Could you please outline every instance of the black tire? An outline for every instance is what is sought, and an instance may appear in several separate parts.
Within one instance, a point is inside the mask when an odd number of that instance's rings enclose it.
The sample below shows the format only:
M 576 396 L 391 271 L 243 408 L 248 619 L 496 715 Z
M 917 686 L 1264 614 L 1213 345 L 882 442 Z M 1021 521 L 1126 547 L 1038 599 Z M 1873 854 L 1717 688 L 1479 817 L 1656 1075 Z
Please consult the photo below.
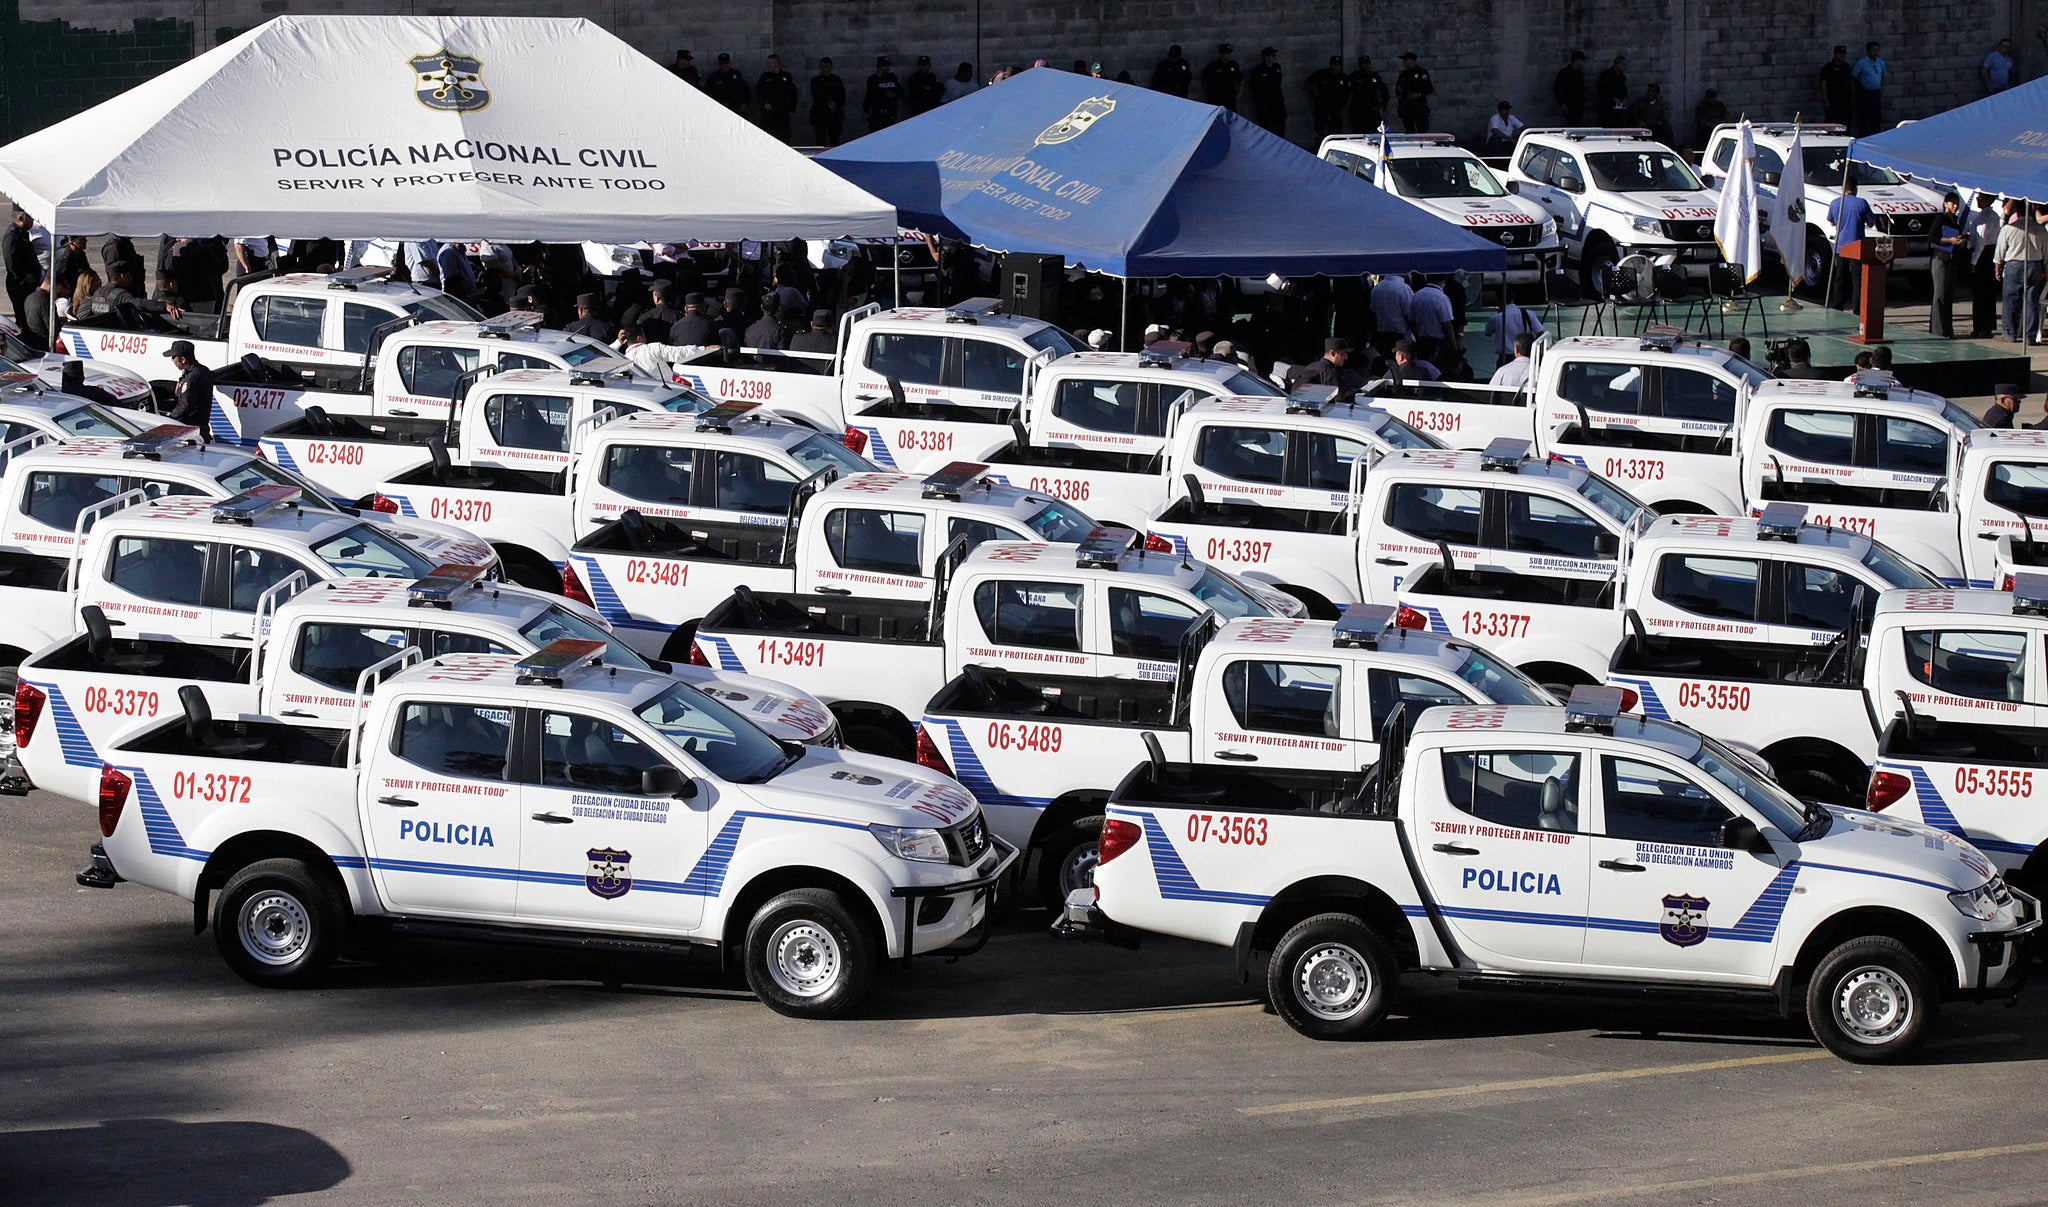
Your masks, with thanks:
M 526 550 L 499 549 L 506 578 L 516 585 L 552 595 L 561 595 L 563 587 L 561 572 L 548 560 Z
M 1399 969 L 1391 948 L 1377 932 L 1354 915 L 1327 913 L 1310 917 L 1292 927 L 1282 939 L 1267 965 L 1267 994 L 1272 1007 L 1295 1031 L 1311 1038 L 1328 1040 L 1355 1039 L 1367 1035 L 1383 1021 L 1393 1001 Z
M 1587 298 L 1597 300 L 1603 297 L 1602 282 L 1607 270 L 1617 265 L 1620 259 L 1612 243 L 1603 235 L 1596 235 L 1588 239 L 1583 246 L 1579 262 L 1581 284 Z
M 1075 820 L 1050 835 L 1040 847 L 1037 888 L 1040 899 L 1049 908 L 1060 909 L 1071 889 L 1092 886 L 1094 869 L 1098 860 L 1098 845 L 1104 817 L 1097 814 Z
M 769 900 L 750 921 L 745 938 L 744 966 L 749 986 L 763 1002 L 778 1013 L 798 1018 L 839 1018 L 854 1011 L 872 988 L 879 964 L 879 940 L 838 892 L 808 887 L 785 892 Z
M 217 898 L 212 924 L 217 947 L 232 971 L 251 983 L 269 987 L 294 987 L 312 982 L 333 963 L 347 941 L 350 912 L 342 890 L 297 859 L 280 858 L 259 861 L 246 866 L 231 876 Z
M 872 721 L 861 721 L 843 725 L 842 742 L 848 748 L 858 752 L 913 762 L 916 757 L 915 738 L 904 734 L 887 725 Z
M 1843 942 L 1821 960 L 1809 982 L 1806 995 L 1806 1017 L 1816 1039 L 1835 1055 L 1856 1063 L 1893 1063 L 1907 1058 L 1927 1040 L 1939 1010 L 1940 1000 L 1933 978 L 1919 957 L 1900 941 L 1886 936 L 1867 936 Z
M 1773 765 L 1781 785 L 1800 799 L 1848 807 L 1862 807 L 1864 794 L 1860 789 L 1850 786 L 1828 771 L 1808 766 L 1777 767 Z

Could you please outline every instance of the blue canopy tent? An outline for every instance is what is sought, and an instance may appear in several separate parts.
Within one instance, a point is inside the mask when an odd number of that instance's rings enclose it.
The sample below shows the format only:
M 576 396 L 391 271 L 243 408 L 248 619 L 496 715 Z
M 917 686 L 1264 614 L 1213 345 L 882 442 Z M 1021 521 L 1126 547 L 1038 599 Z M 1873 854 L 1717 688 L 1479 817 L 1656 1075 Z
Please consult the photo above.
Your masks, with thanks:
M 999 251 L 1059 255 L 1071 265 L 1124 278 L 1358 274 L 1394 271 L 1500 271 L 1506 264 L 1501 247 L 1386 194 L 1229 111 L 1130 86 L 1041 67 L 817 156 L 818 162 L 897 208 L 901 225 Z
M 2042 118 L 2048 111 L 2048 78 L 2042 78 L 1920 121 L 1853 141 L 1849 158 L 1936 183 L 2048 204 L 2048 125 Z

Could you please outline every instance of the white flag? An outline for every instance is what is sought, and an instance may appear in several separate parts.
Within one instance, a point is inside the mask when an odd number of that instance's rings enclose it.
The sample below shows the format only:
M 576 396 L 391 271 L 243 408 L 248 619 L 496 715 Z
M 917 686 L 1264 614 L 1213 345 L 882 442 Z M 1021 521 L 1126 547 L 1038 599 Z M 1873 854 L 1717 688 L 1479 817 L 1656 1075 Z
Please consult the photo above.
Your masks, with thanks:
M 1769 208 L 1769 227 L 1773 241 L 1779 251 L 1792 287 L 1796 287 L 1804 273 L 1806 233 L 1804 195 L 1804 172 L 1801 133 L 1796 125 L 1786 155 L 1786 163 Z
M 1739 265 L 1744 284 L 1755 280 L 1760 271 L 1761 251 L 1758 227 L 1758 197 L 1754 166 L 1755 151 L 1751 124 L 1745 119 L 1738 128 L 1738 149 L 1721 188 L 1714 231 L 1723 259 L 1732 265 Z

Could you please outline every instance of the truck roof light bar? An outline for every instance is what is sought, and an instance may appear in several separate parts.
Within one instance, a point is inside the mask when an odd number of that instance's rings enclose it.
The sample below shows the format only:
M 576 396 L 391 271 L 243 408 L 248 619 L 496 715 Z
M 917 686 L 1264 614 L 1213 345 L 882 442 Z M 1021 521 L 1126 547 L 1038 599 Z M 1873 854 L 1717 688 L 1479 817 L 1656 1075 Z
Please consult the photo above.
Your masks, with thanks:
M 1287 396 L 1286 414 L 1321 415 L 1325 409 L 1336 402 L 1339 392 L 1337 386 L 1318 384 L 1306 384 L 1295 387 Z
M 1454 145 L 1457 137 L 1448 133 L 1420 133 L 1389 133 L 1385 138 L 1389 145 Z M 1356 140 L 1371 145 L 1376 145 L 1379 140 L 1377 135 L 1359 135 Z
M 1571 141 L 1582 141 L 1590 138 L 1637 139 L 1651 139 L 1652 133 L 1649 129 L 1637 127 L 1562 127 L 1558 128 L 1534 128 L 1524 131 L 1525 135 L 1532 134 L 1556 135 Z
M 1398 609 L 1395 605 L 1359 603 L 1347 606 L 1335 624 L 1332 636 L 1332 647 L 1375 650 L 1393 626 Z
M 213 522 L 253 526 L 257 518 L 277 510 L 299 506 L 303 496 L 302 489 L 284 484 L 268 484 L 251 488 L 230 498 L 216 502 L 210 508 Z
M 538 649 L 518 661 L 514 667 L 516 685 L 536 684 L 558 688 L 564 686 L 568 673 L 579 667 L 594 664 L 607 650 L 607 642 L 588 639 L 562 638 Z
M 1097 526 L 1090 531 L 1078 545 L 1075 562 L 1077 568 L 1115 570 L 1119 567 L 1122 558 L 1138 546 L 1139 535 L 1135 530 Z
M 1681 328 L 1667 325 L 1656 325 L 1648 328 L 1642 333 L 1639 344 L 1639 351 L 1673 353 L 1685 343 L 1685 333 Z
M 1508 437 L 1501 437 L 1490 441 L 1481 452 L 1481 470 L 1515 472 L 1529 454 L 1531 441 Z
M 750 401 L 727 401 L 708 409 L 697 416 L 696 431 L 729 434 L 736 423 L 741 421 L 758 409 L 759 403 Z
M 1805 523 L 1806 507 L 1797 503 L 1781 501 L 1768 504 L 1758 516 L 1758 539 L 1763 540 L 1772 540 L 1796 542 Z
M 2048 615 L 2048 574 L 2030 573 L 2015 573 L 2012 591 L 2014 599 L 2012 611 L 2016 615 L 2030 615 L 2039 616 Z
M 124 459 L 161 460 L 166 453 L 187 446 L 197 447 L 203 443 L 197 427 L 177 424 L 162 424 L 123 440 L 120 447 Z
M 948 464 L 926 477 L 922 484 L 922 496 L 926 498 L 936 498 L 959 501 L 965 491 L 989 469 L 986 464 L 962 461 L 956 461 Z M 984 481 L 984 488 L 992 489 L 992 485 Z
M 1802 133 L 1813 134 L 1845 134 L 1848 127 L 1839 123 L 1752 123 L 1752 130 L 1758 133 L 1775 134 L 1791 133 L 1796 130 Z
M 1859 371 L 1851 377 L 1854 397 L 1883 399 L 1889 397 L 1893 387 L 1891 378 L 1886 374 L 1875 369 Z
M 407 606 L 453 609 L 454 597 L 462 590 L 480 587 L 485 574 L 485 567 L 477 565 L 446 564 L 436 567 L 426 576 L 415 581 L 407 591 Z
M 571 385 L 580 386 L 601 386 L 607 381 L 604 373 L 576 370 L 571 370 L 569 380 Z
M 1617 719 L 1623 710 L 1624 698 L 1622 689 L 1610 686 L 1581 685 L 1574 688 L 1566 704 L 1565 731 L 1570 732 L 1612 733 Z
M 542 312 L 530 310 L 513 310 L 479 323 L 477 328 L 480 338 L 507 339 L 518 332 L 538 330 L 546 319 Z
M 945 322 L 974 325 L 983 319 L 999 315 L 1002 311 L 1002 303 L 998 298 L 978 297 L 968 299 L 947 307 L 944 312 Z
M 1158 340 L 1146 345 L 1138 354 L 1139 364 L 1146 367 L 1163 367 L 1169 365 L 1175 360 L 1185 358 L 1192 349 L 1192 345 L 1183 341 Z
M 392 272 L 391 266 L 360 266 L 330 274 L 326 287 L 333 290 L 356 291 L 363 285 L 377 282 L 388 278 Z

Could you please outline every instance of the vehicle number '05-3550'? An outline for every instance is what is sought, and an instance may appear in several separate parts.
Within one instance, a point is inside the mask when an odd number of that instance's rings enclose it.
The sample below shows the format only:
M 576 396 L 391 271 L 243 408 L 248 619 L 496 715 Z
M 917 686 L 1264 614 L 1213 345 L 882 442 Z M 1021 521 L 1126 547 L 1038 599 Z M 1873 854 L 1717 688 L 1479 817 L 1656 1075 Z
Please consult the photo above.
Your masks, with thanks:
M 1751 690 L 1748 686 L 1720 683 L 1703 683 L 1685 682 L 1676 689 L 1679 707 L 1719 711 L 1748 711 L 1751 706 Z
M 2003 768 L 1962 766 L 1956 769 L 1954 777 L 1955 790 L 1960 794 L 2002 797 L 2024 797 L 2032 794 L 2032 772 Z
M 1059 726 L 1041 724 L 992 722 L 988 727 L 987 744 L 991 749 L 1031 751 L 1056 754 L 1062 747 L 1063 731 Z
M 247 776 L 229 774 L 178 772 L 172 776 L 172 796 L 177 799 L 226 804 L 248 804 L 251 800 L 252 779 Z
M 1187 830 L 1188 839 L 1192 842 L 1206 842 L 1230 845 L 1266 845 L 1268 829 L 1267 819 L 1260 817 L 1224 816 L 1196 813 L 1189 815 Z

